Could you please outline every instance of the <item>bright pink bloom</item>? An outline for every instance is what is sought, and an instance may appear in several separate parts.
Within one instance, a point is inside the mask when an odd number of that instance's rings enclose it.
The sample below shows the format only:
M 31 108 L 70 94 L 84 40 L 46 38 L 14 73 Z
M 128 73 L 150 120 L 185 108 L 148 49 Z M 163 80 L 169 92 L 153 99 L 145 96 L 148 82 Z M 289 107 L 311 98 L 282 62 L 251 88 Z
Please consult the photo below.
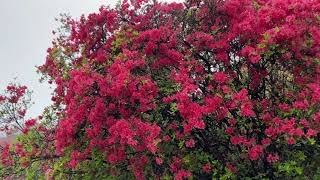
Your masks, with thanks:
M 262 153 L 263 155 L 263 150 L 261 146 L 257 145 L 253 147 L 249 150 L 249 151 L 248 153 L 251 160 L 257 160 Z
M 185 142 L 186 146 L 187 147 L 191 148 L 194 147 L 195 143 L 196 142 L 192 139 L 189 140 Z
M 156 157 L 156 163 L 159 165 L 161 165 L 163 162 L 162 158 Z
M 211 169 L 211 167 L 210 163 L 208 163 L 202 166 L 202 171 L 206 173 L 210 173 Z
M 267 157 L 267 161 L 270 163 L 274 163 L 278 161 L 279 161 L 279 156 L 276 154 L 268 154 Z

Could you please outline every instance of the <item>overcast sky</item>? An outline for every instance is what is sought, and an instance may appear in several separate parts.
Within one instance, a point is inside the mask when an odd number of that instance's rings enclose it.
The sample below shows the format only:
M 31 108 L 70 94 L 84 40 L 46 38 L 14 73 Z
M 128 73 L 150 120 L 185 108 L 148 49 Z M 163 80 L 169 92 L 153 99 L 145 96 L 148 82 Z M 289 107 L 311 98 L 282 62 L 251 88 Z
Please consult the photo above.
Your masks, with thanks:
M 11 81 L 16 77 L 18 82 L 29 87 L 33 92 L 33 100 L 34 104 L 29 111 L 27 115 L 29 117 L 33 117 L 41 114 L 44 107 L 50 104 L 51 93 L 52 91 L 47 83 L 39 83 L 40 75 L 37 74 L 35 66 L 41 65 L 45 62 L 46 50 L 51 45 L 52 37 L 51 31 L 57 27 L 57 23 L 54 21 L 55 17 L 59 17 L 59 13 L 68 13 L 73 17 L 78 17 L 82 14 L 87 14 L 98 11 L 99 7 L 102 5 L 109 5 L 114 6 L 117 0 L 0 0 L 0 71 L 0 90 L 4 89 L 7 83 Z M 172 2 L 173 0 L 166 0 Z

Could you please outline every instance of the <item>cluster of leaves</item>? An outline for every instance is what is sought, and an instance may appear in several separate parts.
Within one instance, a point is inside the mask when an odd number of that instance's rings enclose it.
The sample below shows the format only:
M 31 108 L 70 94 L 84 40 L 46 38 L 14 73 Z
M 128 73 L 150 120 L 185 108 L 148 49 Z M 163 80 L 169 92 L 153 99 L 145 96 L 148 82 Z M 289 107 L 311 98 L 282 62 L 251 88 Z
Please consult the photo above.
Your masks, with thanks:
M 320 0 L 188 0 L 184 3 L 160 3 L 156 1 L 142 0 L 124 1 L 115 8 L 101 7 L 98 13 L 94 13 L 76 20 L 69 17 L 62 18 L 63 25 L 48 52 L 46 63 L 38 68 L 44 79 L 57 85 L 52 98 L 54 103 L 43 115 L 41 122 L 19 137 L 15 145 L 7 145 L 3 147 L 2 159 L 8 159 L 10 163 L 3 163 L 4 168 L 23 173 L 30 177 L 47 175 L 55 178 L 114 179 L 146 179 L 151 176 L 157 179 L 178 179 L 193 178 L 197 179 L 276 178 L 318 178 L 320 171 L 319 167 L 320 91 Z M 26 166 L 16 167 L 20 163 Z

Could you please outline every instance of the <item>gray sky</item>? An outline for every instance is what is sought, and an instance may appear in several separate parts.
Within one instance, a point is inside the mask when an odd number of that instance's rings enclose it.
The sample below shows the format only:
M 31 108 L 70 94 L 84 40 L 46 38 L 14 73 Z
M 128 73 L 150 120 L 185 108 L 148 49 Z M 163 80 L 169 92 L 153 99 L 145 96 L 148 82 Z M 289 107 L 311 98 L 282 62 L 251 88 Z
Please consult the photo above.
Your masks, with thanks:
M 35 66 L 42 65 L 45 61 L 46 51 L 48 47 L 50 47 L 53 36 L 51 32 L 58 26 L 54 19 L 55 17 L 59 17 L 59 13 L 68 13 L 73 17 L 78 17 L 82 14 L 87 14 L 98 11 L 99 7 L 102 5 L 114 5 L 118 0 L 0 0 L 0 71 L 0 90 L 4 89 L 7 83 L 13 80 L 13 78 L 18 77 L 17 81 L 33 90 L 33 100 L 34 104 L 29 111 L 27 117 L 40 115 L 44 107 L 50 104 L 51 94 L 52 90 L 48 84 L 39 82 L 40 75 L 37 74 Z M 171 2 L 175 0 L 165 0 Z

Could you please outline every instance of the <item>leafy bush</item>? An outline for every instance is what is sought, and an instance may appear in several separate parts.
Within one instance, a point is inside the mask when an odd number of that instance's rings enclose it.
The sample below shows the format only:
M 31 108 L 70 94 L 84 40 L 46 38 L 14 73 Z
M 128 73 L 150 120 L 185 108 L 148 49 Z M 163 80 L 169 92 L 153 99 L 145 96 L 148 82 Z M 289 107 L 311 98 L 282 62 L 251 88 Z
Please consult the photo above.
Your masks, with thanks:
M 19 137 L 15 145 L 5 147 L 1 157 L 11 159 L 13 163 L 8 164 L 4 163 L 2 167 L 31 178 L 49 176 L 59 179 L 75 178 L 80 179 L 217 179 L 302 179 L 319 178 L 319 165 L 320 76 L 320 0 L 288 0 L 190 0 L 183 3 L 160 3 L 156 1 L 138 0 L 129 2 L 125 0 L 115 8 L 101 7 L 99 12 L 84 16 L 77 20 L 67 16 L 61 18 L 62 25 L 48 53 L 45 64 L 39 67 L 39 72 L 43 74 L 43 79 L 57 85 L 52 98 L 54 104 L 46 110 L 37 125 L 30 127 L 29 131 Z M 24 163 L 25 169 L 18 164 Z

